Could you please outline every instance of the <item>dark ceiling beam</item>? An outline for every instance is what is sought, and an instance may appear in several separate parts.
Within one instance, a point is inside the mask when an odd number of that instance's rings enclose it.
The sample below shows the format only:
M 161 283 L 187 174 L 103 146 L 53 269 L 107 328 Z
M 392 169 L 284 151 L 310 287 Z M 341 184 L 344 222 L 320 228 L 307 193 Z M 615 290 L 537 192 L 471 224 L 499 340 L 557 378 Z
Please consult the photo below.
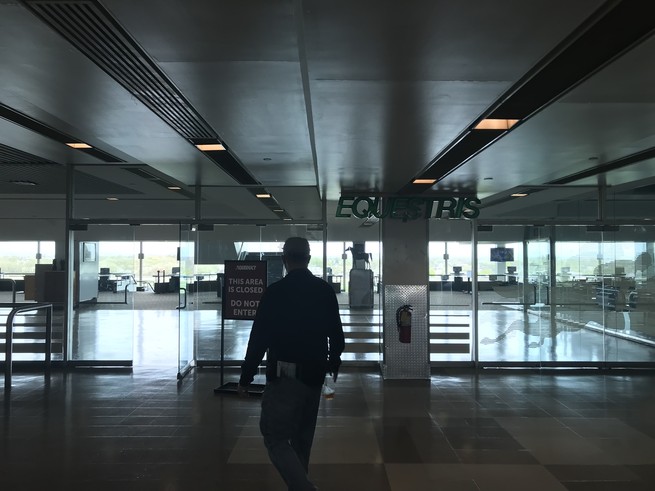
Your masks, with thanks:
M 435 184 L 507 134 L 510 130 L 491 133 L 485 136 L 476 136 L 491 130 L 473 130 L 475 126 L 483 119 L 510 119 L 519 121 L 512 129 L 517 127 L 535 114 L 554 102 L 595 73 L 652 35 L 655 30 L 655 17 L 651 12 L 650 2 L 625 0 L 607 2 L 591 16 L 562 43 L 548 54 L 543 60 L 494 103 L 489 110 L 467 128 L 443 151 L 436 156 L 420 174 L 416 176 L 400 190 L 398 194 L 414 194 L 426 191 L 435 185 L 412 185 L 414 179 L 435 179 Z
M 15 124 L 23 127 L 63 144 L 78 143 L 85 141 L 56 129 L 23 113 L 3 104 L 0 104 L 0 117 L 1 117 Z M 88 148 L 77 148 L 76 150 L 83 152 L 105 162 L 112 163 L 125 161 L 109 153 L 92 146 Z

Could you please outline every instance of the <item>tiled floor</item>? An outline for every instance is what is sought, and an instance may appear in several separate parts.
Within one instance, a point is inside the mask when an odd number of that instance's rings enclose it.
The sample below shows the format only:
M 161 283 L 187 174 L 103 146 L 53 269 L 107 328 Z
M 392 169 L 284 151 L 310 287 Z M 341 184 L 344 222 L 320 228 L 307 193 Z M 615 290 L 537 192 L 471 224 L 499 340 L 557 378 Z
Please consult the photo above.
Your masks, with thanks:
M 321 490 L 465 491 L 638 491 L 655 489 L 655 373 L 651 371 L 567 371 L 435 370 L 429 381 L 384 381 L 376 370 L 350 367 L 340 375 L 335 399 L 322 402 L 310 473 Z M 240 399 L 233 394 L 214 394 L 220 376 L 216 370 L 196 369 L 178 386 L 172 370 L 135 368 L 133 372 L 109 372 L 89 369 L 53 374 L 48 382 L 40 375 L 15 374 L 11 397 L 4 396 L 0 422 L 2 441 L 0 460 L 0 490 L 173 491 L 181 490 L 280 491 L 286 489 L 267 459 L 257 427 L 260 398 Z M 227 372 L 226 380 L 234 380 L 238 372 Z

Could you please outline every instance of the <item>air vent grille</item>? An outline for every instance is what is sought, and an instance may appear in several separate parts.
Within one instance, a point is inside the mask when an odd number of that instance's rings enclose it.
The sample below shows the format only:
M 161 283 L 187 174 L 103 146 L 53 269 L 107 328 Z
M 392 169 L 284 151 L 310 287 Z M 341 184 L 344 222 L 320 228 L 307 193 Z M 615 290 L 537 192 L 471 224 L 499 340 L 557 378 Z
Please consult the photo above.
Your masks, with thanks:
M 150 172 L 146 169 L 139 167 L 125 167 L 124 170 L 153 183 L 159 186 L 166 188 L 172 192 L 190 199 L 192 199 L 196 196 L 194 194 L 184 189 L 180 189 L 172 190 L 171 187 L 180 187 L 179 184 L 169 181 Z
M 80 141 L 78 138 L 68 135 L 10 107 L 0 103 L 0 117 L 40 134 L 45 137 L 50 138 L 63 144 Z M 95 147 L 83 148 L 77 150 L 109 163 L 116 162 L 123 162 L 123 160 Z
M 185 138 L 217 138 L 216 134 L 206 121 L 199 115 L 176 87 L 143 50 L 102 5 L 94 1 L 26 1 L 27 5 L 31 10 L 130 92 L 134 96 Z
M 0 164 L 36 164 L 59 165 L 53 162 L 19 150 L 0 144 Z

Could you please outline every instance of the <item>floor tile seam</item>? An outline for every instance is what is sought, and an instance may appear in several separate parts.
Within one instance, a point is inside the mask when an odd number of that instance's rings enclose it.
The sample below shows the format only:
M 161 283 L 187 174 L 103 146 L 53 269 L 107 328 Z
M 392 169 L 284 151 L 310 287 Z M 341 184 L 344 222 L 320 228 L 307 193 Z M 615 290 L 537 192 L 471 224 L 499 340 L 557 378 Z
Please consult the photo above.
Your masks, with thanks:
M 536 472 L 543 474 L 544 472 L 552 477 L 555 482 L 559 479 L 544 465 L 539 463 L 527 464 L 483 463 L 402 463 L 386 462 L 384 465 L 388 467 L 422 467 L 429 468 L 435 471 L 456 472 L 454 477 L 461 476 L 461 478 L 451 480 L 472 480 L 492 477 L 500 479 L 507 479 L 507 476 L 512 476 L 512 479 L 531 479 L 535 477 L 530 475 Z
M 594 471 L 600 469 L 602 473 L 607 474 L 607 472 L 614 472 L 618 470 L 625 470 L 630 477 L 634 477 L 634 479 L 630 479 L 630 481 L 644 481 L 641 477 L 630 469 L 628 465 L 624 464 L 583 465 L 577 464 L 554 464 L 545 464 L 544 466 L 556 475 L 561 472 L 564 468 L 568 468 L 575 469 L 579 472 L 586 472 L 590 473 Z M 577 479 L 573 478 L 560 477 L 559 479 L 563 482 L 579 482 L 583 481 L 590 482 L 594 481 L 609 482 L 615 481 L 626 482 L 626 479 L 614 478 L 616 479 L 610 479 L 605 476 L 602 478 L 595 479 L 591 476 L 585 476 L 587 477 Z

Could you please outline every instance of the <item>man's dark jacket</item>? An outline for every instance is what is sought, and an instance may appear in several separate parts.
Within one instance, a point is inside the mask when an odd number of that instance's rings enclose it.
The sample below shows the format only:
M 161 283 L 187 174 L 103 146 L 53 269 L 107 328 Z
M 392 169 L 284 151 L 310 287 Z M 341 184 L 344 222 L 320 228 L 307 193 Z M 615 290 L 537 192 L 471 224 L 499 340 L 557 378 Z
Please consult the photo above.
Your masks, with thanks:
M 298 379 L 309 385 L 322 385 L 327 370 L 337 370 L 345 344 L 337 299 L 334 291 L 328 283 L 314 276 L 308 269 L 293 269 L 281 280 L 269 286 L 261 299 L 253 325 L 239 384 L 245 386 L 252 382 L 265 353 L 268 349 L 266 377 L 269 382 L 276 378 L 276 362 L 279 360 L 298 364 Z

